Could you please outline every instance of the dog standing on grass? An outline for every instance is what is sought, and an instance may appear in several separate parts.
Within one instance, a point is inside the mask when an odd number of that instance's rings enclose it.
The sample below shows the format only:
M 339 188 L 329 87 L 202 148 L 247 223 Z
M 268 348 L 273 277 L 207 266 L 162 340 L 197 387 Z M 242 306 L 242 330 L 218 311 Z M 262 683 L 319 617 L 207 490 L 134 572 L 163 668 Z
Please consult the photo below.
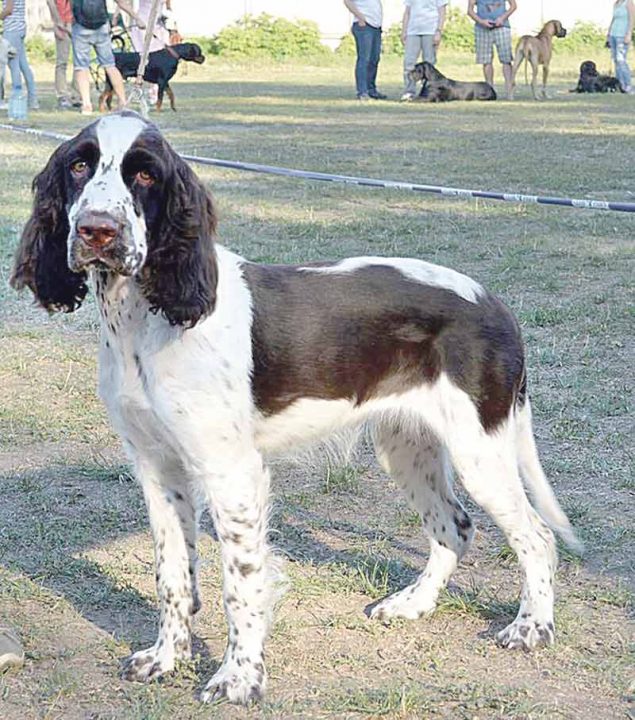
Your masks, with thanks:
M 209 509 L 218 535 L 228 633 L 225 655 L 200 696 L 204 702 L 222 699 L 247 704 L 262 697 L 267 683 L 264 647 L 274 608 L 278 562 L 269 545 L 269 474 L 264 457 L 317 441 L 337 432 L 369 423 L 378 460 L 419 514 L 431 547 L 428 564 L 413 583 L 366 608 L 370 617 L 383 622 L 398 618 L 415 620 L 434 611 L 438 597 L 471 544 L 475 527 L 453 489 L 454 474 L 474 500 L 501 526 L 525 573 L 517 617 L 496 635 L 502 646 L 528 650 L 554 642 L 554 578 L 557 554 L 553 529 L 573 547 L 577 539 L 542 470 L 534 440 L 521 329 L 509 309 L 479 283 L 454 270 L 414 258 L 364 257 L 289 266 L 253 263 L 216 243 L 217 209 L 205 185 L 153 125 L 131 111 L 102 117 L 59 147 L 34 182 L 35 204 L 21 237 L 11 281 L 15 289 L 30 288 L 39 304 L 50 311 L 72 312 L 80 306 L 91 282 L 100 316 L 100 392 L 142 485 L 154 539 L 160 618 L 156 643 L 133 653 L 124 663 L 122 676 L 131 681 L 148 682 L 173 671 L 177 663 L 191 656 L 193 615 L 201 608 L 197 576 L 197 527 L 201 511 Z
M 160 50 L 149 53 L 148 60 L 143 77 L 146 82 L 158 84 L 158 95 L 156 110 L 160 111 L 162 107 L 164 94 L 167 92 L 172 111 L 176 111 L 175 98 L 169 83 L 175 74 L 181 60 L 198 64 L 204 63 L 205 58 L 199 45 L 187 42 L 165 47 Z M 116 66 L 124 79 L 135 78 L 137 74 L 140 62 L 140 54 L 136 52 L 123 52 L 114 54 Z M 113 90 L 112 84 L 107 76 L 106 81 L 106 87 L 99 99 L 99 111 L 103 112 L 111 109 Z
M 553 37 L 564 38 L 567 32 L 559 20 L 549 20 L 543 27 L 537 36 L 524 35 L 519 40 L 516 47 L 512 75 L 512 94 L 515 88 L 516 75 L 521 63 L 525 60 L 525 71 L 527 84 L 527 62 L 532 65 L 532 91 L 534 99 L 538 101 L 537 88 L 537 80 L 538 66 L 543 65 L 542 99 L 547 99 L 546 87 L 549 73 L 549 69 L 552 53 Z

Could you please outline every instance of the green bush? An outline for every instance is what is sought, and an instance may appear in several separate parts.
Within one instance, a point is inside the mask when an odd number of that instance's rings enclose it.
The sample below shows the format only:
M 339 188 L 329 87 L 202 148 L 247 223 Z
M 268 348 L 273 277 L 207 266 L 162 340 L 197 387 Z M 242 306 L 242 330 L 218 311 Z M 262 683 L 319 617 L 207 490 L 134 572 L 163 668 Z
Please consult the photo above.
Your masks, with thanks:
M 27 38 L 25 45 L 27 53 L 30 60 L 43 62 L 44 61 L 50 62 L 55 60 L 56 53 L 54 42 L 45 39 L 39 35 Z
M 219 55 L 219 50 L 216 36 L 208 37 L 199 36 L 195 37 L 188 38 L 188 41 L 194 42 L 200 46 L 202 51 L 204 55 L 208 56 L 215 55 Z
M 460 51 L 471 51 L 474 47 L 474 22 L 469 18 L 464 10 L 456 7 L 448 8 L 443 35 L 442 48 Z
M 220 57 L 247 58 L 265 56 L 275 60 L 283 60 L 289 58 L 303 58 L 324 56 L 331 53 L 320 41 L 320 33 L 316 23 L 303 20 L 292 22 L 282 18 L 276 18 L 264 13 L 256 17 L 248 15 L 222 30 L 215 39 Z
M 347 57 L 354 57 L 356 54 L 355 42 L 354 38 L 350 32 L 341 38 L 340 42 L 335 51 L 336 55 L 339 55 Z
M 559 53 L 566 52 L 576 53 L 584 51 L 594 51 L 601 50 L 604 46 L 606 38 L 606 30 L 594 23 L 588 22 L 576 22 L 573 27 L 568 32 L 565 38 L 556 40 L 553 45 L 554 51 Z
M 395 56 L 402 56 L 404 52 L 404 47 L 401 38 L 401 23 L 396 23 L 387 29 L 382 36 L 382 52 L 387 55 Z

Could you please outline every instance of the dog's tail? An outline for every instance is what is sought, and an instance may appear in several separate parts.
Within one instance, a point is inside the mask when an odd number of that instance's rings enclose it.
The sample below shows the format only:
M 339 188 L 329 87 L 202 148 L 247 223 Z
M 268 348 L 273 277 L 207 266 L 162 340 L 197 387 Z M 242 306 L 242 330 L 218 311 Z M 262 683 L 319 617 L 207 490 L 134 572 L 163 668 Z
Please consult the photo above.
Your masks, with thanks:
M 512 83 L 515 84 L 516 75 L 522 61 L 525 60 L 525 84 L 528 84 L 527 65 L 527 58 L 528 54 L 526 46 L 526 41 L 525 37 L 521 37 L 518 42 L 515 50 L 512 73 Z
M 567 546 L 579 554 L 583 553 L 583 545 L 576 535 L 567 517 L 560 506 L 542 468 L 538 455 L 533 433 L 529 398 L 525 398 L 523 406 L 518 406 L 515 413 L 516 429 L 517 459 L 520 474 L 532 497 L 537 511 L 546 523 L 560 536 Z

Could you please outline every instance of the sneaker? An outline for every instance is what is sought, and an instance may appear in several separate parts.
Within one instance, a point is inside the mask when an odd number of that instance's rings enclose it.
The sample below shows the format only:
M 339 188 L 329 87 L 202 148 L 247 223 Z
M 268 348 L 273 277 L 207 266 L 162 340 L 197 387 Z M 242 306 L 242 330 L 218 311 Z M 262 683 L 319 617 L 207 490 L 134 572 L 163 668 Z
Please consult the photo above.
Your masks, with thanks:
M 371 97 L 367 94 L 363 93 L 358 95 L 357 98 L 360 102 L 367 102 L 370 98 Z
M 377 100 L 386 100 L 388 96 L 377 91 L 373 93 L 369 93 L 369 97 L 372 99 Z
M 39 102 L 36 97 L 32 99 L 29 99 L 28 104 L 28 108 L 31 110 L 39 110 L 40 108 Z
M 7 110 L 8 108 L 8 101 L 0 101 L 0 110 Z
M 409 102 L 413 100 L 414 98 L 414 94 L 409 92 L 406 92 L 401 96 L 400 101 L 403 102 Z
M 59 97 L 57 103 L 58 109 L 70 109 L 74 106 L 73 105 L 70 100 L 66 97 Z M 80 102 L 80 106 L 81 108 L 81 104 Z

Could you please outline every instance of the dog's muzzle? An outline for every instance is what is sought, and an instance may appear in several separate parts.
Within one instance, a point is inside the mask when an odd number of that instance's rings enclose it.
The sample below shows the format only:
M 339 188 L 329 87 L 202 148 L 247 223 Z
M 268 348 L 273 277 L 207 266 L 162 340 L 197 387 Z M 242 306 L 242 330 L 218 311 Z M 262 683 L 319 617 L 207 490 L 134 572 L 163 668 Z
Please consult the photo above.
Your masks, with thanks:
M 123 275 L 131 275 L 137 269 L 131 261 L 129 248 L 130 227 L 125 217 L 119 217 L 107 212 L 86 210 L 79 214 L 70 233 L 71 248 L 69 256 L 69 264 L 72 270 L 80 271 L 91 265 L 99 266 L 119 273 Z

